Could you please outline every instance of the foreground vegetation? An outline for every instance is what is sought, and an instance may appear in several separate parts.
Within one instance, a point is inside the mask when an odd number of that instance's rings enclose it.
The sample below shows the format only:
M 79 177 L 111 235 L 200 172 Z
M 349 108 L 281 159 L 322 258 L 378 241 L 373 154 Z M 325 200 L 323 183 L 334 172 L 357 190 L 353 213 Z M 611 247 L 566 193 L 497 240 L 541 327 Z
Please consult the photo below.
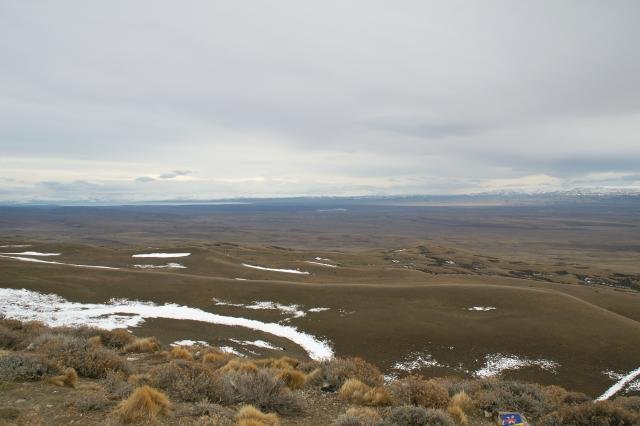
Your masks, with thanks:
M 560 387 L 491 379 L 429 378 L 413 375 L 386 383 L 376 366 L 358 358 L 336 358 L 325 362 L 302 361 L 286 357 L 262 359 L 241 358 L 212 347 L 197 345 L 164 349 L 156 338 L 137 338 L 125 330 L 108 331 L 91 328 L 51 328 L 39 323 L 0 318 L 0 424 L 50 424 L 58 422 L 49 414 L 42 414 L 41 405 L 57 411 L 68 421 L 72 418 L 84 424 L 113 424 L 140 423 L 255 426 L 285 424 L 332 424 L 341 426 L 406 425 L 471 425 L 494 424 L 497 411 L 522 411 L 535 425 L 640 425 L 640 397 L 619 397 L 612 401 L 594 402 L 585 394 L 568 391 Z M 34 396 L 28 408 L 14 404 L 19 385 Z

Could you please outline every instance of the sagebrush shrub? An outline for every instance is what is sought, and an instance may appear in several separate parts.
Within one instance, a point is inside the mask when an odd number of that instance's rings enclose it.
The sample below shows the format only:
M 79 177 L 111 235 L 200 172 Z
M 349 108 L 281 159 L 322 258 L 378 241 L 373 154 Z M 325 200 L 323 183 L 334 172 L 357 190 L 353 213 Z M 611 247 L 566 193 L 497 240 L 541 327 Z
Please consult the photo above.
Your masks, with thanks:
M 45 333 L 34 340 L 31 346 L 38 352 L 57 362 L 62 366 L 74 368 L 80 376 L 94 378 L 103 378 L 109 370 L 128 372 L 130 371 L 130 367 L 124 359 L 114 352 L 104 347 L 92 345 L 87 339 L 63 334 L 55 334 Z
M 427 413 L 426 408 L 412 405 L 403 405 L 392 409 L 388 418 L 389 423 L 394 426 L 422 426 L 427 424 Z
M 75 400 L 73 404 L 78 411 L 82 413 L 93 411 L 98 411 L 103 409 L 109 406 L 110 402 L 108 398 L 103 393 L 97 392 L 92 392 L 88 393 L 83 393 Z
M 223 389 L 225 400 L 230 403 L 242 403 L 254 405 L 262 410 L 277 412 L 282 415 L 297 414 L 303 409 L 300 401 L 281 380 L 274 377 L 268 372 L 264 370 L 260 370 L 256 373 L 233 371 L 226 373 L 223 377 Z
M 405 405 L 393 408 L 388 418 L 388 422 L 394 426 L 455 426 L 456 424 L 453 418 L 448 414 L 442 410 L 438 409 L 425 409 L 424 407 L 409 405 Z
M 396 381 L 391 386 L 391 392 L 396 403 L 403 404 L 418 405 L 430 408 L 444 409 L 449 405 L 450 401 L 449 393 L 443 386 L 432 380 L 427 380 L 418 375 L 411 375 Z
M 481 383 L 481 388 L 473 394 L 474 399 L 480 408 L 489 412 L 508 411 L 514 410 L 524 413 L 527 417 L 536 418 L 552 411 L 556 408 L 554 403 L 543 390 L 540 385 L 527 383 L 523 383 L 512 381 L 490 380 L 483 380 Z
M 627 397 L 618 397 L 613 400 L 613 405 L 614 404 L 623 408 L 640 414 L 640 396 L 631 396 Z
M 124 372 L 111 370 L 106 373 L 104 378 L 100 382 L 107 393 L 112 399 L 122 399 L 128 397 L 133 390 L 133 385 L 128 382 Z
M 325 387 L 336 389 L 340 388 L 346 380 L 351 378 L 356 379 L 370 386 L 381 386 L 384 382 L 382 374 L 378 368 L 360 358 L 355 357 L 353 358 L 335 358 L 322 362 L 321 367 Z
M 350 408 L 334 422 L 334 426 L 383 426 L 387 425 L 376 411 L 368 408 L 363 408 Z
M 22 336 L 18 332 L 8 328 L 0 324 L 0 348 L 7 349 L 16 349 L 22 340 Z
M 160 365 L 153 368 L 149 371 L 151 385 L 169 392 L 172 397 L 185 401 L 198 401 L 206 398 L 212 401 L 220 401 L 224 398 L 222 383 L 221 373 L 211 370 L 200 363 L 181 360 L 175 360 L 169 363 Z
M 13 353 L 6 356 L 0 357 L 0 380 L 9 381 L 33 381 L 40 380 L 47 375 L 56 374 L 60 372 L 58 366 L 42 356 L 38 355 L 21 353 Z
M 544 426 L 577 425 L 610 426 L 637 426 L 640 422 L 640 415 L 608 401 L 599 401 L 591 404 L 591 402 L 578 405 L 563 406 L 558 410 L 543 417 L 537 424 Z

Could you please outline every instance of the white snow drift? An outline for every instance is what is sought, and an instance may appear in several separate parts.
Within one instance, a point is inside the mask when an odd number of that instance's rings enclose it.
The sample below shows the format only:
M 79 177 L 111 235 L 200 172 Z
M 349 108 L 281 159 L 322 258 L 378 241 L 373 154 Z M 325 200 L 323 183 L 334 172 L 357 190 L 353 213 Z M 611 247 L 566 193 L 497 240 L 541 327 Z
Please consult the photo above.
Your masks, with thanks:
M 337 268 L 337 265 L 336 265 L 325 263 L 314 261 L 306 261 L 306 263 L 312 264 L 325 267 L 333 268 Z
M 600 401 L 608 399 L 617 393 L 624 389 L 624 387 L 633 381 L 636 377 L 640 376 L 640 367 L 619 378 L 617 382 L 608 389 L 599 397 L 596 400 Z
M 46 257 L 49 256 L 58 256 L 62 253 L 46 253 L 31 251 L 26 251 L 24 252 L 3 253 L 0 253 L 0 254 L 5 255 L 19 255 L 38 256 Z
M 75 267 L 90 268 L 105 269 L 116 270 L 120 268 L 114 267 L 91 265 L 76 264 L 66 263 L 54 261 L 46 261 L 41 259 L 16 256 L 0 255 L 0 258 L 6 258 L 11 259 L 28 262 L 48 264 L 61 265 L 71 266 Z
M 162 265 L 140 264 L 136 264 L 132 265 L 136 268 L 143 269 L 167 269 L 165 268 L 172 269 L 185 269 L 187 268 L 183 265 L 179 263 L 167 263 L 166 265 Z
M 489 306 L 485 306 L 487 307 L 481 306 L 474 306 L 466 309 L 469 311 L 489 311 L 497 309 L 495 308 L 497 307 Z
M 144 254 L 136 254 L 132 255 L 132 257 L 137 258 L 177 258 L 190 256 L 191 253 L 148 253 Z
M 278 269 L 259 266 L 243 263 L 242 265 L 249 268 L 267 271 L 286 273 L 297 274 L 307 275 L 310 273 L 305 271 L 301 271 L 297 269 Z
M 475 375 L 479 377 L 490 377 L 498 375 L 504 371 L 509 370 L 514 370 L 530 366 L 536 366 L 544 370 L 555 372 L 556 368 L 560 365 L 553 361 L 542 359 L 533 360 L 526 358 L 522 358 L 515 355 L 505 355 L 498 353 L 494 354 L 485 355 L 485 363 L 483 367 L 475 372 Z
M 24 289 L 13 289 L 1 288 L 0 293 L 0 313 L 7 317 L 22 320 L 35 320 L 42 321 L 52 326 L 75 326 L 86 325 L 109 329 L 124 327 L 126 328 L 140 325 L 147 318 L 161 318 L 199 321 L 214 324 L 243 327 L 275 335 L 288 339 L 304 348 L 312 359 L 321 360 L 333 357 L 333 351 L 328 342 L 306 333 L 299 331 L 296 327 L 274 323 L 268 323 L 240 317 L 225 316 L 211 313 L 195 308 L 173 304 L 158 305 L 151 302 L 135 301 L 124 299 L 111 299 L 108 303 L 102 304 L 78 303 L 69 301 L 55 294 L 44 294 Z

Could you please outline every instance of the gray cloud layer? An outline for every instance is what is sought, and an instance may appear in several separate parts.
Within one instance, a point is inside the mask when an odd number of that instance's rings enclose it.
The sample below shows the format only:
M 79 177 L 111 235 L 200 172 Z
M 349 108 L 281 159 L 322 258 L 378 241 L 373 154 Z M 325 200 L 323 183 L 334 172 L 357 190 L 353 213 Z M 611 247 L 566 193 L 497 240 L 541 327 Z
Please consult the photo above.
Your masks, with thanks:
M 86 2 L 70 0 L 52 3 L 32 1 L 0 2 L 0 200 L 205 198 L 249 195 L 453 193 L 506 189 L 549 190 L 581 185 L 640 188 L 640 55 L 636 54 L 640 31 L 640 3 L 633 1 L 419 1 L 283 2 L 137 1 Z

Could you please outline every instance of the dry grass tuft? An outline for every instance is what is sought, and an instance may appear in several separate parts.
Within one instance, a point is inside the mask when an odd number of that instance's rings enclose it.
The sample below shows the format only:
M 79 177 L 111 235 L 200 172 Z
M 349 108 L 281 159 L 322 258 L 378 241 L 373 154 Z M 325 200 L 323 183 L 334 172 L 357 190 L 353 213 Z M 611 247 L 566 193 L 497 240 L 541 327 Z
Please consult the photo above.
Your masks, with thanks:
M 181 359 L 189 361 L 193 361 L 193 355 L 186 349 L 182 347 L 173 347 L 169 353 L 168 355 L 170 359 Z
M 284 356 L 279 358 L 268 358 L 264 359 L 254 360 L 254 362 L 258 367 L 265 368 L 284 369 L 295 368 L 301 363 L 297 360 L 289 357 Z
M 258 366 L 253 362 L 244 360 L 236 359 L 231 359 L 225 366 L 220 369 L 224 373 L 235 371 L 249 373 L 257 373 L 259 370 Z
M 87 339 L 92 346 L 103 346 L 101 336 L 97 335 L 96 335 Z
M 276 370 L 276 377 L 283 381 L 290 389 L 295 390 L 303 388 L 306 382 L 307 377 L 304 373 L 299 371 L 292 368 L 289 368 L 281 370 Z
M 171 409 L 171 404 L 167 396 L 158 390 L 148 386 L 144 386 L 137 389 L 125 400 L 120 403 L 115 412 L 121 420 L 126 423 L 138 421 L 152 421 L 160 414 L 168 414 Z
M 126 353 L 150 353 L 157 352 L 161 350 L 161 346 L 157 338 L 153 337 L 147 337 L 145 338 L 138 338 L 124 346 L 123 351 Z
M 202 362 L 213 369 L 217 369 L 222 367 L 232 360 L 238 358 L 232 354 L 226 353 L 216 350 L 210 350 L 202 355 Z
M 348 379 L 339 390 L 339 397 L 352 403 L 363 405 L 379 406 L 388 405 L 390 402 L 390 396 L 386 389 L 382 387 L 376 387 L 372 388 L 356 379 Z
M 147 384 L 149 384 L 151 377 L 149 374 L 143 373 L 141 374 L 134 374 L 130 375 L 127 379 L 127 383 L 134 386 L 139 386 Z
M 51 377 L 46 378 L 45 381 L 50 384 L 57 386 L 64 387 L 70 387 L 75 388 L 77 384 L 78 379 L 78 375 L 74 368 L 67 368 L 62 375 Z
M 250 405 L 244 405 L 238 412 L 236 416 L 236 426 L 275 426 L 279 424 L 279 420 L 277 414 L 273 413 L 269 413 L 267 414 L 262 412 L 258 409 Z
M 453 418 L 458 425 L 460 425 L 464 426 L 468 425 L 468 420 L 467 416 L 464 411 L 460 406 L 456 405 L 450 405 L 447 409 L 448 414 Z
M 454 395 L 451 399 L 450 406 L 456 406 L 461 408 L 465 413 L 469 413 L 473 411 L 474 407 L 474 403 L 471 397 L 464 391 L 460 391 Z

